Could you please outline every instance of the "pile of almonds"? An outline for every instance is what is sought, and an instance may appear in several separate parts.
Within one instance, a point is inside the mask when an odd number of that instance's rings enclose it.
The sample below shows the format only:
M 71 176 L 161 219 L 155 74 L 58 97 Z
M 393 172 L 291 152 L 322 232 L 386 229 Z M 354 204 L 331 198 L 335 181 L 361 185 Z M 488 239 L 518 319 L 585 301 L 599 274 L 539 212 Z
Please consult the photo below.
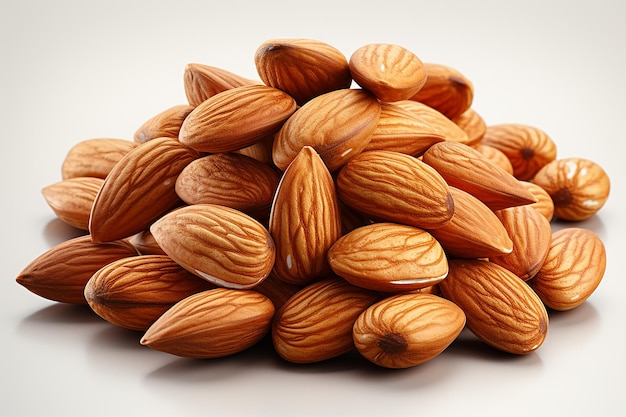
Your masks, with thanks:
M 348 60 L 339 50 L 321 41 L 306 39 L 274 39 L 261 44 L 253 57 L 260 80 L 251 80 L 223 69 L 199 64 L 186 65 L 183 84 L 188 102 L 166 109 L 140 125 L 132 140 L 108 138 L 86 139 L 70 149 L 62 165 L 62 180 L 43 188 L 43 196 L 60 220 L 88 233 L 57 245 L 33 260 L 15 280 L 38 296 L 64 303 L 88 304 L 96 314 L 114 325 L 141 332 L 140 344 L 181 357 L 216 358 L 239 352 L 270 336 L 277 355 L 295 364 L 324 361 L 354 350 L 381 367 L 406 369 L 437 357 L 466 327 L 488 346 L 517 355 L 538 350 L 548 334 L 548 310 L 571 310 L 586 301 L 602 280 L 606 264 L 605 246 L 594 232 L 574 225 L 594 215 L 606 202 L 610 188 L 609 176 L 594 162 L 580 158 L 557 159 L 555 143 L 543 130 L 524 124 L 489 125 L 472 107 L 474 86 L 462 73 L 446 65 L 423 62 L 407 48 L 392 44 L 368 44 L 356 50 Z M 553 233 L 552 219 L 572 224 Z

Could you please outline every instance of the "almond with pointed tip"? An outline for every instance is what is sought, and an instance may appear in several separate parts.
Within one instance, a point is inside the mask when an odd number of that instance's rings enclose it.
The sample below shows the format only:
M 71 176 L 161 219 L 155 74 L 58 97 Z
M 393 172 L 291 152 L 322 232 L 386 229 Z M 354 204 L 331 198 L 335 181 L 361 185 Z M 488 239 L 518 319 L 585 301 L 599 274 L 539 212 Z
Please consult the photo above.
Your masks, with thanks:
M 238 87 L 249 85 L 260 85 L 261 81 L 252 80 L 219 67 L 196 63 L 188 63 L 185 68 L 183 77 L 185 94 L 190 105 L 196 107 L 209 98 L 223 91 Z
M 423 123 L 438 131 L 447 141 L 465 143 L 469 143 L 470 139 L 465 131 L 456 123 L 437 110 L 423 103 L 411 100 L 401 100 L 403 101 L 394 102 L 393 104 L 401 107 L 408 111 L 416 117 Z
M 47 203 L 52 209 L 59 219 L 72 226 L 82 230 L 88 230 L 90 213 L 95 199 L 104 182 L 103 178 L 89 177 L 73 177 L 48 185 L 42 189 L 42 193 Z
M 184 120 L 194 108 L 192 105 L 175 105 L 155 115 L 144 122 L 135 132 L 133 136 L 134 141 L 138 143 L 143 143 L 156 138 L 165 137 L 173 138 L 177 139 L 179 134 L 180 128 Z
M 513 168 L 511 163 L 507 156 L 503 152 L 496 148 L 492 146 L 481 143 L 478 143 L 470 146 L 479 152 L 487 159 L 504 170 L 508 173 L 512 175 L 514 174 Z
M 149 228 L 134 235 L 127 240 L 135 247 L 139 254 L 144 255 L 165 255 L 165 253 L 160 247 L 154 238 Z
M 95 177 L 104 179 L 118 162 L 133 149 L 137 146 L 137 143 L 126 139 L 108 138 L 94 138 L 81 141 L 72 146 L 63 161 L 61 169 L 62 173 L 62 179 L 68 179 L 78 177 Z
M 200 156 L 197 152 L 170 138 L 158 138 L 137 146 L 115 165 L 105 180 L 94 202 L 90 216 L 89 230 L 94 241 L 102 242 L 129 237 L 148 228 L 151 223 L 168 211 L 183 204 L 175 190 L 176 179 L 185 166 Z
M 554 203 L 551 197 L 545 189 L 531 181 L 520 181 L 531 193 L 535 198 L 538 201 L 529 205 L 531 207 L 540 212 L 549 222 L 553 220 L 554 214 Z

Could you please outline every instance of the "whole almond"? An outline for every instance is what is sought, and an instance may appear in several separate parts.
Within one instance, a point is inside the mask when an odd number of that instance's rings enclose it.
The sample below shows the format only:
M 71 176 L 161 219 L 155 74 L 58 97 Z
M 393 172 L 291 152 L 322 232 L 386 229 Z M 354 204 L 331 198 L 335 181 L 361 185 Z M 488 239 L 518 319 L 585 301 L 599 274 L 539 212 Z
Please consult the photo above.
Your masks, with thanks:
M 144 331 L 169 308 L 177 302 L 193 294 L 213 288 L 212 284 L 188 272 L 167 256 L 161 255 L 146 255 L 119 259 L 110 263 L 94 273 L 85 285 L 84 294 L 86 300 L 94 312 L 107 321 L 117 326 L 134 330 Z
M 437 240 L 426 231 L 412 226 L 383 222 L 360 227 L 341 237 L 333 244 L 328 253 L 328 260 L 333 271 L 352 284 L 364 288 L 378 291 L 391 292 L 409 291 L 435 285 L 446 277 L 448 271 L 447 260 L 443 249 Z
M 357 318 L 353 328 L 353 337 L 356 348 L 366 359 L 379 366 L 387 368 L 407 368 L 419 365 L 433 359 L 442 353 L 457 337 L 463 329 L 466 321 L 464 312 L 453 303 L 436 295 L 413 293 L 395 295 L 384 299 L 369 307 Z
M 349 68 L 353 79 L 363 88 L 371 92 L 382 102 L 393 102 L 408 99 L 417 93 L 426 82 L 427 74 L 422 61 L 412 52 L 402 46 L 394 44 L 377 44 L 366 44 L 354 51 L 349 60 Z
M 239 290 L 223 288 L 216 288 L 191 295 L 175 304 L 150 326 L 141 339 L 141 344 L 156 350 L 183 357 L 194 358 L 216 358 L 228 356 L 245 350 L 256 344 L 269 332 L 275 309 L 271 301 L 260 293 L 250 290 Z
M 162 214 L 182 204 L 175 190 L 176 179 L 184 167 L 199 156 L 197 152 L 170 138 L 158 138 L 137 146 L 115 165 L 105 180 L 94 202 L 90 216 L 89 230 L 94 241 L 104 242 L 129 237 L 145 229 Z
M 267 165 L 274 166 L 274 163 L 272 157 L 272 150 L 274 139 L 274 135 L 270 135 L 251 145 L 235 151 L 233 152 L 237 153 L 242 154 L 253 158 Z
M 422 122 L 441 133 L 447 141 L 465 143 L 469 143 L 471 139 L 463 128 L 453 121 L 437 110 L 423 103 L 411 100 L 403 100 L 393 103 L 394 104 L 401 107 L 410 112 Z
M 223 287 L 242 289 L 254 287 L 268 276 L 274 265 L 276 253 L 274 243 L 267 229 L 253 218 L 238 210 L 223 206 L 211 204 L 196 204 L 191 206 L 181 207 L 166 214 L 153 223 L 150 229 L 155 239 L 164 252 L 186 269 L 214 284 Z
M 62 179 L 68 179 L 78 177 L 95 177 L 104 179 L 118 162 L 128 153 L 138 145 L 134 142 L 126 139 L 108 138 L 93 138 L 78 142 L 69 150 L 62 164 Z
M 470 146 L 474 149 L 481 153 L 484 157 L 510 174 L 513 175 L 514 171 L 511 162 L 506 155 L 499 149 L 489 145 L 484 144 L 481 142 Z
M 487 129 L 487 124 L 483 117 L 473 108 L 468 108 L 468 109 L 451 120 L 457 125 L 467 134 L 468 138 L 465 144 L 472 145 L 480 143 Z
M 187 117 L 180 128 L 179 139 L 181 143 L 201 152 L 213 153 L 234 151 L 251 145 L 276 132 L 296 109 L 296 104 L 293 98 L 278 89 L 262 85 L 252 85 L 233 88 L 214 95 L 198 105 Z
M 276 192 L 269 217 L 269 230 L 276 247 L 276 259 L 274 270 L 277 276 L 284 281 L 302 285 L 307 284 L 324 276 L 331 271 L 327 261 L 327 253 L 332 244 L 342 235 L 341 218 L 333 178 L 320 157 L 313 148 L 305 145 L 285 171 Z
M 451 219 L 454 211 L 454 204 L 447 183 L 435 169 L 415 158 L 405 154 L 389 151 L 366 151 L 350 160 L 340 171 L 336 180 L 338 196 L 344 203 L 371 218 L 431 229 L 443 226 Z
M 60 220 L 72 226 L 82 230 L 88 230 L 90 213 L 95 199 L 104 182 L 103 178 L 89 177 L 73 177 L 47 186 L 42 189 L 42 193 L 47 203 L 51 208 Z
M 222 68 L 196 63 L 188 63 L 185 68 L 183 76 L 185 93 L 188 101 L 191 106 L 196 107 L 209 98 L 223 91 L 238 87 L 249 85 L 259 85 L 261 82 L 249 79 Z
M 157 114 L 144 122 L 136 131 L 133 136 L 134 142 L 141 143 L 157 138 L 166 137 L 178 139 L 180 128 L 184 120 L 194 108 L 192 105 L 175 105 Z
M 116 260 L 137 255 L 135 248 L 128 242 L 124 240 L 104 243 L 94 243 L 89 236 L 85 235 L 68 240 L 57 245 L 32 260 L 19 274 L 16 278 L 16 282 L 31 292 L 45 298 L 59 302 L 77 304 L 87 304 L 84 294 L 85 285 L 94 273 L 103 267 Z
M 549 322 L 547 312 L 541 300 L 528 284 L 506 268 L 485 260 L 466 260 L 458 259 L 449 261 L 450 270 L 448 276 L 439 285 L 443 296 L 458 305 L 466 315 L 468 329 L 484 342 L 499 350 L 515 354 L 526 354 L 537 350 L 543 343 L 547 334 Z
M 305 286 L 289 283 L 279 278 L 278 278 L 274 271 L 271 271 L 267 278 L 254 287 L 254 290 L 268 297 L 272 302 L 277 310 L 281 308 L 294 294 L 301 290 Z
M 546 259 L 538 273 L 529 283 L 547 307 L 559 311 L 566 311 L 578 307 L 588 299 L 600 284 L 606 269 L 606 250 L 599 236 L 593 231 L 577 227 L 569 227 L 553 232 L 550 248 Z
M 354 349 L 352 331 L 354 323 L 359 315 L 369 306 L 381 298 L 376 292 L 353 286 L 337 276 L 310 284 L 292 296 L 275 315 L 272 327 L 272 339 L 275 350 L 285 360 L 295 363 L 311 363 L 318 362 L 339 356 Z
M 522 181 L 521 183 L 530 191 L 532 195 L 536 198 L 537 202 L 529 205 L 531 207 L 540 212 L 549 221 L 553 220 L 554 212 L 554 203 L 551 197 L 545 189 L 531 181 Z
M 261 79 L 265 84 L 282 90 L 294 98 L 300 106 L 315 97 L 330 91 L 349 88 L 352 82 L 347 59 L 338 49 L 326 43 L 317 40 L 302 38 L 283 38 L 281 39 L 271 39 L 262 43 L 255 52 L 254 62 L 258 73 Z
M 165 255 L 165 253 L 158 244 L 154 238 L 149 228 L 148 228 L 132 236 L 128 240 L 136 249 L 139 254 L 144 255 Z
M 356 89 L 342 89 L 323 94 L 309 101 L 300 108 L 287 120 L 275 137 L 273 148 L 273 160 L 277 167 L 284 171 L 290 163 L 304 146 L 311 146 L 316 150 L 331 172 L 335 171 L 346 163 L 349 159 L 358 154 L 365 148 L 378 123 L 381 110 L 381 106 L 374 96 L 365 91 Z

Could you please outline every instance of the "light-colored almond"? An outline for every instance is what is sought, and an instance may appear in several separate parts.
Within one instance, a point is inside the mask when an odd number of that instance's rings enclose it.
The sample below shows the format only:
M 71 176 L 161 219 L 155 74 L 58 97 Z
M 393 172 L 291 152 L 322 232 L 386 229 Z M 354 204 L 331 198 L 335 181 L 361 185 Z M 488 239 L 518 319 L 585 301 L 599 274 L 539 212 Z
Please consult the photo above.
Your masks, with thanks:
M 155 115 L 143 123 L 135 132 L 133 136 L 134 141 L 140 144 L 156 138 L 167 137 L 177 139 L 179 134 L 180 128 L 184 120 L 194 108 L 192 105 L 175 105 Z
M 47 203 L 51 208 L 60 220 L 72 226 L 82 230 L 88 230 L 90 213 L 95 199 L 104 182 L 103 178 L 89 177 L 73 177 L 47 186 L 42 189 L 42 193 Z
M 537 202 L 529 205 L 531 207 L 535 209 L 541 213 L 548 221 L 552 221 L 554 214 L 554 203 L 551 197 L 545 189 L 531 181 L 522 181 L 521 183 L 530 191 L 535 198 L 536 198 Z
M 149 228 L 134 235 L 127 240 L 135 247 L 139 254 L 144 255 L 165 255 L 165 253 L 160 247 L 154 238 Z
M 469 143 L 470 139 L 467 133 L 461 127 L 437 110 L 423 103 L 411 100 L 404 100 L 393 103 L 396 105 L 401 107 L 410 112 L 415 116 L 423 123 L 438 131 L 447 141 L 465 143 Z
M 252 80 L 224 69 L 218 67 L 195 63 L 189 63 L 185 68 L 183 80 L 185 92 L 188 101 L 191 106 L 196 107 L 209 98 L 223 91 L 234 88 L 249 85 L 260 85 L 261 81 Z
M 468 138 L 466 144 L 470 145 L 479 144 L 486 131 L 487 127 L 486 121 L 484 119 L 476 110 L 471 107 L 451 120 L 462 129 L 466 133 Z
M 481 143 L 481 142 L 470 146 L 474 149 L 481 153 L 484 157 L 510 174 L 513 175 L 513 167 L 510 161 L 504 152 L 492 146 Z
M 104 179 L 118 162 L 128 153 L 138 145 L 134 142 L 126 139 L 108 138 L 93 138 L 81 141 L 72 146 L 68 152 L 62 164 L 62 179 L 68 179 L 78 177 L 95 177 Z

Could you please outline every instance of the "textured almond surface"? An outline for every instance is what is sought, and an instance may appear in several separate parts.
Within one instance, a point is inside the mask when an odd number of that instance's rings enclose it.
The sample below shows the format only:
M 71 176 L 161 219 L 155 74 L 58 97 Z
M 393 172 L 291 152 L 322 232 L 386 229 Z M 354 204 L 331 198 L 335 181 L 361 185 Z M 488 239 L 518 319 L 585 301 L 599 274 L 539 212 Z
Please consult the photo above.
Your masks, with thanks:
M 59 219 L 72 226 L 82 230 L 88 230 L 90 213 L 95 199 L 104 181 L 103 179 L 94 177 L 73 177 L 47 186 L 42 189 L 42 193 L 47 203 L 55 213 Z
M 433 285 L 444 279 L 448 272 L 447 259 L 439 242 L 429 233 L 416 227 L 391 223 L 376 223 L 355 229 L 337 240 L 328 253 L 329 262 L 334 272 L 354 285 L 373 290 L 392 292 L 409 291 Z
M 196 63 L 189 63 L 185 68 L 183 79 L 185 93 L 190 105 L 196 107 L 209 98 L 223 91 L 237 87 L 248 85 L 256 85 L 261 84 L 259 81 L 251 80 L 229 71 L 222 68 Z
M 465 131 L 459 125 L 437 110 L 423 103 L 411 100 L 404 100 L 393 103 L 393 104 L 401 107 L 410 112 L 422 122 L 439 131 L 444 136 L 447 141 L 465 143 L 469 143 L 470 139 Z
M 546 190 L 537 184 L 533 182 L 527 181 L 520 182 L 528 189 L 538 202 L 528 205 L 538 211 L 549 221 L 553 220 L 554 212 L 554 203 L 551 197 Z
M 444 297 L 452 301 L 465 312 L 468 328 L 479 338 L 496 349 L 515 354 L 526 354 L 537 350 L 543 343 L 547 335 L 548 327 L 548 315 L 543 303 L 529 285 L 507 269 L 491 262 L 482 260 L 459 260 L 449 260 L 450 270 L 448 276 L 439 285 Z
M 468 108 L 467 110 L 452 119 L 452 121 L 466 133 L 468 138 L 465 143 L 471 145 L 480 143 L 486 131 L 487 127 L 486 121 L 484 119 L 477 111 L 472 108 Z
M 369 307 L 359 316 L 354 325 L 353 332 L 354 343 L 359 352 L 368 360 L 380 366 L 388 368 L 406 368 L 418 365 L 433 359 L 444 351 L 456 338 L 465 326 L 465 313 L 453 303 L 436 295 L 414 293 L 416 294 L 403 294 L 389 297 Z
M 501 150 L 481 142 L 470 146 L 474 149 L 481 153 L 485 158 L 494 164 L 498 166 L 513 176 L 513 168 L 511 162 L 506 155 Z
M 283 358 L 293 363 L 311 363 L 326 360 L 340 355 L 354 349 L 352 334 L 353 325 L 359 315 L 369 306 L 381 298 L 377 293 L 353 286 L 342 279 L 335 277 L 316 282 L 309 285 L 292 296 L 277 313 L 272 326 L 272 340 L 277 353 Z
M 217 288 L 192 295 L 178 302 L 154 322 L 142 337 L 141 343 L 153 349 L 182 357 L 197 358 L 217 358 L 231 355 L 249 348 L 258 342 L 269 332 L 275 308 L 268 298 L 257 292 L 249 290 L 237 290 L 222 288 Z
M 257 221 L 240 211 L 228 207 L 210 204 L 198 204 L 180 208 L 165 215 L 156 221 L 150 228 L 153 235 L 159 245 L 169 256 L 186 269 L 195 274 L 218 286 L 241 289 L 250 288 L 258 284 L 268 276 L 273 267 L 276 253 L 274 243 L 267 229 Z
M 93 138 L 76 143 L 68 152 L 62 164 L 61 170 L 63 179 L 67 179 L 77 177 L 95 177 L 104 179 L 117 163 L 121 159 L 134 148 L 137 144 L 131 140 L 112 138 Z
M 341 236 L 341 218 L 333 178 L 314 148 L 305 146 L 284 173 L 275 195 L 269 219 L 269 229 L 276 247 L 276 259 L 274 270 L 278 277 L 288 282 L 299 284 L 307 284 L 331 272 L 327 260 L 327 253 L 332 244 Z
M 192 105 L 175 105 L 155 115 L 143 123 L 136 131 L 133 136 L 134 141 L 138 143 L 143 143 L 153 139 L 161 137 L 178 138 L 180 128 L 184 120 L 194 108 Z

